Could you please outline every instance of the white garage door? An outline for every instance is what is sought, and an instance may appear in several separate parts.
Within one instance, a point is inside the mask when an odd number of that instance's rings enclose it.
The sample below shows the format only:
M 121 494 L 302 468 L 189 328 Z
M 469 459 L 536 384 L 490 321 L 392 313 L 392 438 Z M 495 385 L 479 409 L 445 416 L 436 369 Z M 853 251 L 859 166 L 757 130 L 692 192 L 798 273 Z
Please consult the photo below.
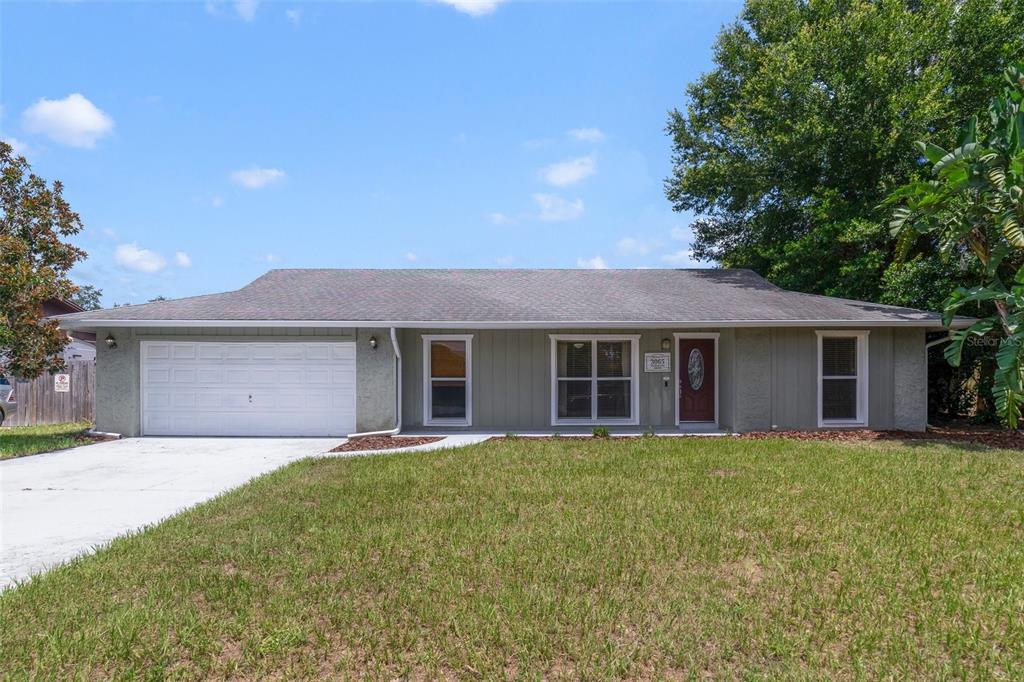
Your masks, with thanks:
M 354 343 L 315 343 L 167 342 L 143 341 L 141 345 L 142 399 L 142 427 L 144 435 L 257 436 L 343 436 L 356 430 L 356 352 Z

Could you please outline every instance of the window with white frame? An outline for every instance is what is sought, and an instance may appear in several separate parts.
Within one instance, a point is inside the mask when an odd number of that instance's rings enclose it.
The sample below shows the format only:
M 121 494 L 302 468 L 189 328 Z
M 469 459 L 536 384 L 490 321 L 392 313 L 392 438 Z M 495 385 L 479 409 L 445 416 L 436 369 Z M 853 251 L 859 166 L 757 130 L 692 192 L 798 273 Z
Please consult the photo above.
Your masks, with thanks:
M 868 331 L 851 332 L 845 331 L 818 331 L 818 416 L 819 426 L 863 425 L 867 423 Z
M 638 405 L 638 336 L 579 336 L 551 335 L 552 368 L 552 423 L 616 423 L 639 424 Z
M 471 357 L 472 335 L 424 335 L 424 424 L 445 424 L 468 425 L 472 424 L 471 375 Z

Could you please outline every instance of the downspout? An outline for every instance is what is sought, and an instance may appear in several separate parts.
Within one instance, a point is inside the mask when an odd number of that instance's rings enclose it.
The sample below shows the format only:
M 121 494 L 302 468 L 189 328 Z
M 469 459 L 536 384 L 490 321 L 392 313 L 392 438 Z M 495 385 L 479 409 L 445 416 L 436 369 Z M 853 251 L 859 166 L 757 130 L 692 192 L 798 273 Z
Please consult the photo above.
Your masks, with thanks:
M 927 411 L 927 399 L 929 383 L 929 352 L 931 348 L 937 345 L 946 343 L 952 340 L 948 335 L 935 340 L 925 343 L 925 370 L 924 374 L 926 391 L 926 413 Z M 926 415 L 926 426 L 931 427 L 933 426 L 927 422 L 927 413 Z
M 395 425 L 392 429 L 368 432 L 354 433 L 347 436 L 349 439 L 362 437 L 377 436 L 389 436 L 398 434 L 402 427 L 402 357 L 396 334 L 396 327 L 390 327 L 390 336 L 396 359 L 396 414 Z

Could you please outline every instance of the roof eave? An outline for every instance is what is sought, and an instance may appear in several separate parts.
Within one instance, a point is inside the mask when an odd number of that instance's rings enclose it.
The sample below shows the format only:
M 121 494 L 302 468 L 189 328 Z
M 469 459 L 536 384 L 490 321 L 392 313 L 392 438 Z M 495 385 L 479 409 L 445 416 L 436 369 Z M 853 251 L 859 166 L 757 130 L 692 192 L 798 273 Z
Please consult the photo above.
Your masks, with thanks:
M 94 330 L 100 328 L 157 328 L 161 327 L 226 328 L 251 327 L 282 328 L 317 327 L 330 328 L 375 328 L 386 327 L 432 329 L 539 329 L 562 328 L 600 329 L 605 328 L 628 329 L 685 329 L 708 328 L 824 327 L 854 328 L 871 327 L 904 327 L 934 329 L 946 329 L 939 319 L 914 319 L 899 318 L 886 320 L 725 320 L 675 321 L 617 321 L 611 320 L 589 321 L 436 321 L 346 320 L 183 320 L 65 319 L 60 321 L 61 327 L 71 330 Z M 950 328 L 965 328 L 974 322 L 973 318 L 956 318 Z

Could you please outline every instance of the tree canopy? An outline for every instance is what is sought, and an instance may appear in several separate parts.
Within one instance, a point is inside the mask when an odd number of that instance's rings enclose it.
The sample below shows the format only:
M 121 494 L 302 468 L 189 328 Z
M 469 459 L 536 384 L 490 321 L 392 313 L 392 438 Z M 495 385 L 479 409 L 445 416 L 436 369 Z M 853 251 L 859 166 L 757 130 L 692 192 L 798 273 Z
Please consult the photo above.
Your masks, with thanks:
M 33 378 L 46 371 L 55 371 L 64 367 L 60 354 L 67 342 L 67 337 L 59 329 L 56 322 L 42 319 L 43 303 L 51 298 L 66 299 L 73 297 L 77 288 L 68 276 L 70 270 L 86 253 L 63 240 L 82 230 L 81 219 L 63 198 L 61 182 L 56 181 L 51 184 L 33 173 L 24 157 L 14 155 L 11 145 L 0 141 L 0 275 L 0 371 L 26 378 Z
M 79 285 L 76 292 L 68 300 L 85 310 L 96 310 L 101 308 L 102 290 L 92 285 Z
M 694 255 L 729 266 L 752 268 L 781 286 L 796 290 L 937 309 L 950 289 L 969 280 L 970 274 L 924 244 L 906 260 L 895 260 L 895 242 L 887 228 L 888 214 L 876 208 L 892 189 L 927 175 L 928 167 L 910 151 L 916 139 L 946 147 L 954 146 L 960 126 L 996 92 L 1003 67 L 1024 57 L 1024 2 L 1018 0 L 851 1 L 847 0 L 748 0 L 738 21 L 722 29 L 714 49 L 715 68 L 688 87 L 687 109 L 671 111 L 668 126 L 673 142 L 673 173 L 666 181 L 666 193 L 676 210 L 696 213 Z

